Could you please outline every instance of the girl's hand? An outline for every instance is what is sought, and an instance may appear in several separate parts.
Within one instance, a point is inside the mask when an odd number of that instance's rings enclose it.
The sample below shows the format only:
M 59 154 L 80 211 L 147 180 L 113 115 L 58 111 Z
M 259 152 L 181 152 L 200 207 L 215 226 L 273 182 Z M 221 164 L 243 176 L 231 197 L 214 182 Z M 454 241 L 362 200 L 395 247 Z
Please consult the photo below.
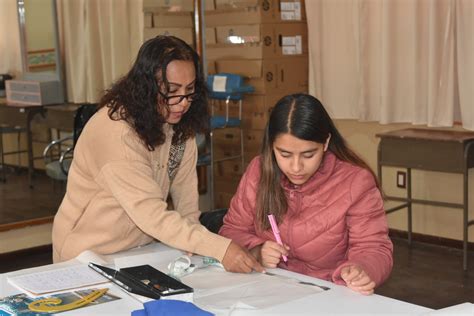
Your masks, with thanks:
M 282 258 L 283 255 L 287 256 L 290 248 L 286 245 L 281 245 L 273 241 L 267 241 L 260 247 L 260 261 L 264 267 L 272 268 L 276 268 Z
M 346 282 L 346 286 L 351 289 L 362 294 L 366 295 L 370 295 L 374 293 L 375 283 L 370 277 L 360 266 L 356 265 L 351 265 L 344 267 L 341 271 L 341 278 Z

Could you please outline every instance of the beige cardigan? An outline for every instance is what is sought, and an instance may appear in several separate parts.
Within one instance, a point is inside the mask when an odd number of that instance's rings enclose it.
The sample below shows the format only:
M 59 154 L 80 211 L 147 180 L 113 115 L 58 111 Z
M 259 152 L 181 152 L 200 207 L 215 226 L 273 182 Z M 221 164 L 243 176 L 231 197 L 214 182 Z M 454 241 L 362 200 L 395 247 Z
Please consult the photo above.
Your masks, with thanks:
M 54 220 L 53 231 L 53 258 L 55 262 L 72 259 L 85 250 L 91 250 L 100 254 L 109 254 L 146 244 L 155 239 L 176 248 L 206 256 L 210 256 L 222 261 L 231 240 L 212 233 L 199 224 L 198 194 L 196 168 L 197 150 L 194 138 L 187 141 L 179 169 L 170 185 L 167 167 L 171 139 L 173 132 L 171 126 L 165 124 L 166 142 L 150 153 L 130 125 L 123 121 L 115 121 L 108 118 L 107 108 L 103 108 L 91 118 L 78 140 L 68 178 L 67 191 Z M 176 211 L 168 211 L 166 199 L 170 193 Z

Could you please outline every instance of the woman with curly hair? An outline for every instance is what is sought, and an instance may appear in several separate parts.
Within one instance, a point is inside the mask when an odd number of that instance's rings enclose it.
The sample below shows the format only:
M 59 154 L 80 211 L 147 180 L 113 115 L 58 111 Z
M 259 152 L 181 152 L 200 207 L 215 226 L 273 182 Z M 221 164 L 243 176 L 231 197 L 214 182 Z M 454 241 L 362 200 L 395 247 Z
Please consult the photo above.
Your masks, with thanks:
M 185 251 L 213 257 L 221 261 L 228 271 L 241 272 L 262 271 L 260 264 L 246 251 L 229 239 L 210 232 L 199 223 L 198 192 L 196 168 L 197 154 L 195 134 L 207 131 L 209 118 L 207 112 L 206 89 L 199 58 L 195 51 L 180 39 L 170 36 L 159 36 L 144 43 L 131 70 L 110 88 L 101 99 L 98 112 L 89 120 L 76 144 L 73 161 L 68 176 L 67 190 L 54 221 L 53 232 L 53 257 L 55 262 L 73 258 L 86 249 L 101 254 L 109 254 L 146 244 L 156 239 L 168 245 Z M 167 198 L 170 194 L 176 210 L 167 210 Z

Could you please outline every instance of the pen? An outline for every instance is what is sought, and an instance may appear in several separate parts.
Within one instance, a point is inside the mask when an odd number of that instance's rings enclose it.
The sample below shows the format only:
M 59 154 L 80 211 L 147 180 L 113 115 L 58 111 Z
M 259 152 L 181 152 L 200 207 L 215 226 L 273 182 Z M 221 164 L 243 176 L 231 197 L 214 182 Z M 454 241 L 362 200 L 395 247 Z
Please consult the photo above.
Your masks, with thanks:
M 280 235 L 280 232 L 276 222 L 275 218 L 273 214 L 269 214 L 268 217 L 274 236 L 278 244 L 283 245 Z M 288 261 L 287 256 L 283 255 L 282 256 L 282 257 L 285 263 L 286 262 Z
M 132 288 L 128 286 L 122 282 L 116 279 L 117 270 L 116 270 L 98 265 L 91 262 L 87 265 L 97 272 L 111 281 L 115 283 L 122 288 L 130 292 L 132 292 Z

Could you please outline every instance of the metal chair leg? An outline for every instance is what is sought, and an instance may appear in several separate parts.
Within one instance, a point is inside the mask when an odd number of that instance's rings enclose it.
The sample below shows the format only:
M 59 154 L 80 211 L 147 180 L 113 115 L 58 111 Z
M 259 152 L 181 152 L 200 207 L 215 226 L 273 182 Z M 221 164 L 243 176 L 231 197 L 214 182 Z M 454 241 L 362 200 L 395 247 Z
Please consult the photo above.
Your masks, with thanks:
M 408 244 L 411 245 L 412 241 L 412 187 L 411 183 L 412 179 L 411 174 L 411 168 L 407 168 L 407 196 L 408 202 L 407 200 L 408 207 L 407 207 L 408 227 Z
M 4 156 L 3 139 L 3 133 L 0 133 L 0 150 L 1 162 L 2 176 L 1 180 L 2 182 L 6 182 L 6 178 L 5 165 Z
M 21 141 L 21 132 L 18 132 L 17 135 L 17 166 L 20 167 L 21 165 L 21 145 L 20 147 Z

